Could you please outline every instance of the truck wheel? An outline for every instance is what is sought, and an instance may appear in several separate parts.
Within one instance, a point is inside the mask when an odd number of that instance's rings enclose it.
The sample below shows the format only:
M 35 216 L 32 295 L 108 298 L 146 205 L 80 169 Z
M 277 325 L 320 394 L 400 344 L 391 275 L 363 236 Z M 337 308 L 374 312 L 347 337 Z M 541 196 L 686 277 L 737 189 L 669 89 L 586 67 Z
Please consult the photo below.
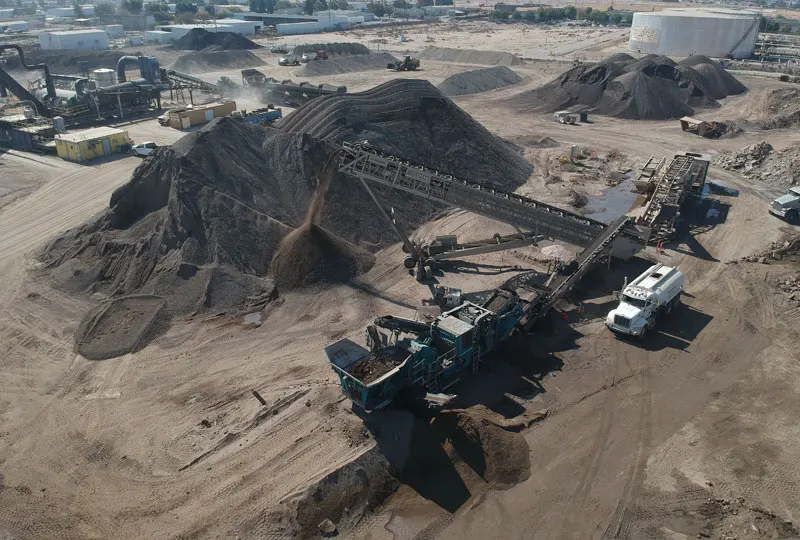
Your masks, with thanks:
M 786 213 L 786 220 L 790 223 L 797 223 L 798 221 L 798 217 L 800 217 L 798 214 L 797 210 L 791 210 Z
M 642 329 L 641 333 L 638 337 L 638 338 L 640 341 L 644 339 L 647 332 L 647 330 L 648 326 L 646 324 Z

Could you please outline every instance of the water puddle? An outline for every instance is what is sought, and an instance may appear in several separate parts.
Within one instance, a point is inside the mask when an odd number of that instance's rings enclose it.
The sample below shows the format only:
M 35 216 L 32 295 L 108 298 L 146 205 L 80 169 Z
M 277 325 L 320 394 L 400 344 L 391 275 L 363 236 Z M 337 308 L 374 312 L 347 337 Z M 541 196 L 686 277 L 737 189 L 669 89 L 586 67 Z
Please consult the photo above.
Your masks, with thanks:
M 588 217 L 606 223 L 610 223 L 616 219 L 630 211 L 636 200 L 638 193 L 632 191 L 634 187 L 633 177 L 627 174 L 625 178 L 620 184 L 609 188 L 601 195 L 597 197 L 589 197 L 588 201 L 584 209 Z

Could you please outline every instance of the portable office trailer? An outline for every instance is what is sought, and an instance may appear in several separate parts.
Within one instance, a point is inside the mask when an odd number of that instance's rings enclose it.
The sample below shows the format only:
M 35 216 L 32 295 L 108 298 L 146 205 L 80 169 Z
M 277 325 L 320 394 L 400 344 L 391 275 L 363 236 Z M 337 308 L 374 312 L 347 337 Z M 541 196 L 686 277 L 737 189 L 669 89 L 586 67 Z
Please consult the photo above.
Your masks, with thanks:
M 55 139 L 57 155 L 63 159 L 78 162 L 86 161 L 120 152 L 126 146 L 131 144 L 127 131 L 108 127 L 101 127 L 77 132 L 56 135 Z

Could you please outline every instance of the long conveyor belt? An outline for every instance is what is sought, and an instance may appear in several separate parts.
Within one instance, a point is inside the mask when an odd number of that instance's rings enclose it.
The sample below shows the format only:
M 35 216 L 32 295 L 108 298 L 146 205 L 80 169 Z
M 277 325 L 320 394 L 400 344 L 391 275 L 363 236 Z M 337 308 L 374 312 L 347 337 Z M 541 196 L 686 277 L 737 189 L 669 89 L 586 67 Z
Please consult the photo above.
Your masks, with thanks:
M 459 207 L 496 220 L 527 229 L 536 234 L 582 247 L 589 247 L 607 230 L 607 224 L 513 193 L 505 192 L 489 186 L 467 181 L 413 164 L 394 156 L 384 154 L 369 146 L 361 143 L 352 144 L 344 143 L 340 161 L 339 170 L 357 178 L 400 190 L 438 202 Z M 640 249 L 644 247 L 646 239 L 627 222 L 615 236 L 624 236 Z

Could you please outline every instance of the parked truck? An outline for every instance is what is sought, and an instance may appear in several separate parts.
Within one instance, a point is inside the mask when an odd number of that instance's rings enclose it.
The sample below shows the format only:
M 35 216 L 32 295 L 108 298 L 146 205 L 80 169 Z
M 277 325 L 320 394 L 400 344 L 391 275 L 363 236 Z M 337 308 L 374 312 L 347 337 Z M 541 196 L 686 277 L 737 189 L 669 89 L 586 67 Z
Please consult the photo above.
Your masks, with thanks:
M 607 315 L 606 326 L 615 333 L 643 338 L 648 330 L 653 329 L 659 315 L 671 313 L 674 308 L 679 305 L 684 283 L 684 275 L 676 268 L 657 263 L 623 288 L 618 297 L 620 304 Z
M 782 218 L 791 223 L 796 223 L 800 222 L 800 186 L 792 186 L 786 194 L 772 201 L 769 208 L 769 212 L 774 215 Z

